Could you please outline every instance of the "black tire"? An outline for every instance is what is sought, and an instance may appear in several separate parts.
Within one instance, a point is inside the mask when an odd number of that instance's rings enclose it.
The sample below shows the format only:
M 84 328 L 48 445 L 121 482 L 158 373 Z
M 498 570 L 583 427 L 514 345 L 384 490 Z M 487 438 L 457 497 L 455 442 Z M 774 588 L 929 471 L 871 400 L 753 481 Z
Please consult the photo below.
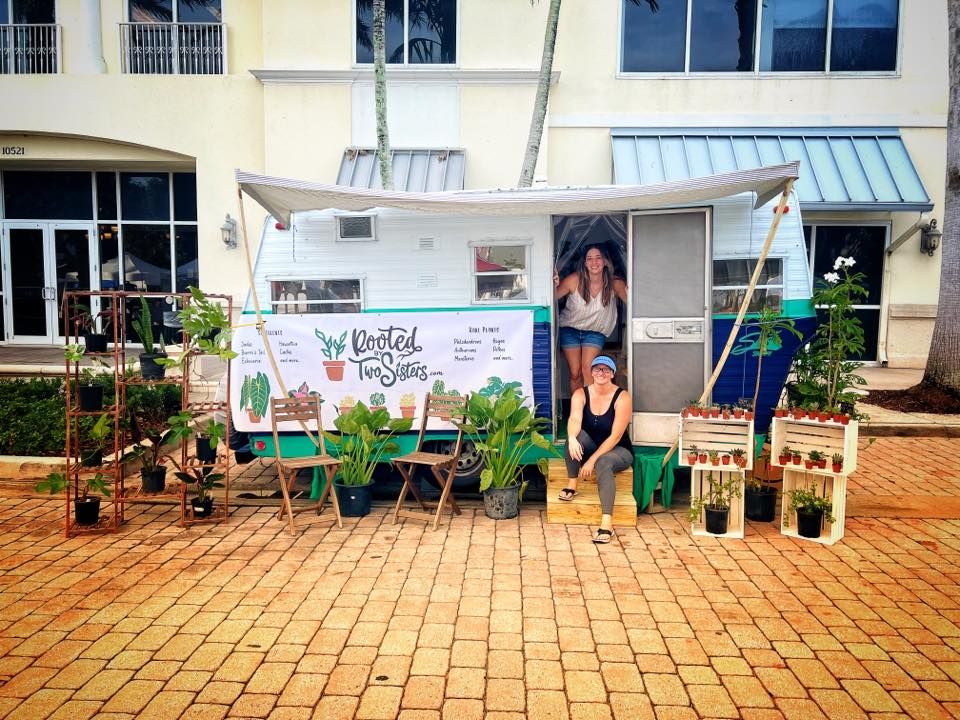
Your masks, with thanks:
M 479 492 L 480 475 L 483 469 L 483 462 L 472 441 L 464 439 L 453 484 L 453 492 L 464 493 L 475 493 Z M 449 453 L 453 452 L 454 440 L 436 441 L 424 444 L 424 450 L 428 452 Z M 420 468 L 419 477 L 425 480 L 434 487 L 439 487 L 436 479 L 429 468 Z

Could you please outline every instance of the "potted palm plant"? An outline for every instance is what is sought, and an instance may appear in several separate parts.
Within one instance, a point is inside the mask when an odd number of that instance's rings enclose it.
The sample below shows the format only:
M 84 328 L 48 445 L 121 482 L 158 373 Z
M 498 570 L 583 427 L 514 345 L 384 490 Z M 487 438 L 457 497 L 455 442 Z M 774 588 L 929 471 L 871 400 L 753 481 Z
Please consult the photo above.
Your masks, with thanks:
M 74 501 L 74 519 L 76 524 L 87 526 L 96 525 L 99 519 L 100 496 L 110 497 L 110 487 L 106 476 L 101 471 L 93 475 L 82 479 L 80 487 L 80 495 Z M 53 472 L 35 485 L 36 492 L 45 492 L 51 495 L 62 493 L 66 489 L 68 482 L 63 472 Z M 93 496 L 89 493 L 98 493 Z
M 510 519 L 519 514 L 519 501 L 527 484 L 521 480 L 522 470 L 521 459 L 527 451 L 536 448 L 559 457 L 559 453 L 542 434 L 550 424 L 546 418 L 537 417 L 515 387 L 507 387 L 499 395 L 488 397 L 476 393 L 471 394 L 466 406 L 465 422 L 457 424 L 472 441 L 482 459 L 484 467 L 480 476 L 480 490 L 483 494 L 486 516 L 492 519 Z M 540 472 L 547 474 L 547 458 L 540 458 L 537 462 Z
M 398 452 L 400 448 L 394 439 L 398 433 L 409 431 L 413 422 L 411 418 L 390 418 L 389 412 L 384 408 L 373 410 L 359 401 L 349 412 L 338 415 L 333 424 L 340 433 L 325 432 L 324 435 L 334 447 L 341 464 L 334 482 L 334 490 L 337 494 L 341 515 L 351 517 L 361 517 L 369 514 L 373 473 L 377 465 L 386 455 Z
M 723 472 L 718 473 L 719 478 L 715 479 L 713 471 L 708 471 L 704 479 L 706 492 L 696 498 L 692 499 L 688 517 L 691 523 L 695 523 L 705 514 L 705 528 L 708 533 L 720 535 L 727 533 L 730 505 L 733 498 L 741 498 L 741 493 L 739 481 L 735 474 L 729 474 L 725 481 Z
M 157 362 L 158 359 L 167 359 L 166 353 L 162 352 L 156 345 L 153 330 L 153 322 L 149 305 L 145 297 L 139 295 L 140 305 L 140 311 L 131 321 L 132 328 L 143 346 L 143 351 L 139 355 L 141 376 L 145 379 L 162 379 L 165 374 L 165 366 Z
M 784 513 L 784 527 L 790 527 L 790 513 L 796 513 L 797 519 L 797 529 L 799 536 L 807 538 L 818 538 L 821 533 L 824 518 L 831 523 L 836 522 L 832 512 L 832 499 L 825 494 L 822 496 L 818 495 L 816 483 L 812 482 L 808 487 L 798 487 L 785 493 L 789 499 L 789 512 Z

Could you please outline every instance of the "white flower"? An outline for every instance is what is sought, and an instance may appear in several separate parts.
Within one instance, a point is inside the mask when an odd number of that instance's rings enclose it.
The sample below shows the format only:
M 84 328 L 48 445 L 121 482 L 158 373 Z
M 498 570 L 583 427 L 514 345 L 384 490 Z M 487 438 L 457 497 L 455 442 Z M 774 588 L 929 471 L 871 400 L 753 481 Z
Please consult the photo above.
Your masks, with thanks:
M 855 260 L 851 257 L 847 258 L 848 257 L 839 256 L 835 261 L 834 270 L 838 270 L 844 266 L 851 267 L 855 264 Z
M 834 272 L 828 272 L 823 275 L 824 279 L 831 284 L 835 284 L 840 281 L 840 277 L 838 273 Z
M 851 258 L 846 258 L 846 266 L 848 267 L 852 267 L 855 263 L 856 262 L 854 258 L 850 257 Z

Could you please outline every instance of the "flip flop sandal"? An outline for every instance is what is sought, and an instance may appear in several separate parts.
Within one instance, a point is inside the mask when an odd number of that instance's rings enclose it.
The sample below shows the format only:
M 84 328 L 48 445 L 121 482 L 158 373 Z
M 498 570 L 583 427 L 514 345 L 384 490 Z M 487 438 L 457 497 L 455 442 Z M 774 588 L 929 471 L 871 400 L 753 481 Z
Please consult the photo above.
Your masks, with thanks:
M 598 529 L 592 540 L 596 544 L 609 544 L 615 535 L 614 530 Z
M 568 502 L 572 500 L 577 494 L 576 490 L 572 488 L 564 488 L 559 492 L 558 499 L 561 501 Z

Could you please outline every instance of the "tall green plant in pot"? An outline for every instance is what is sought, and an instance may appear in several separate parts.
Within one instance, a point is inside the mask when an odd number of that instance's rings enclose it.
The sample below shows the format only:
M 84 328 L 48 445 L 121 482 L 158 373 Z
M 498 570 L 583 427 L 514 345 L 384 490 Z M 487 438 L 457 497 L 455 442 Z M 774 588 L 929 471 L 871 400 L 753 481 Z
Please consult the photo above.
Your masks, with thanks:
M 366 516 L 370 510 L 370 491 L 376 466 L 386 455 L 398 453 L 399 447 L 394 438 L 397 434 L 409 431 L 412 425 L 412 418 L 391 418 L 387 409 L 372 410 L 359 401 L 351 410 L 336 417 L 334 424 L 339 433 L 324 432 L 324 436 L 333 446 L 342 463 L 334 482 L 334 487 L 342 515 L 350 517 Z
M 166 354 L 156 345 L 153 330 L 153 322 L 149 305 L 146 298 L 139 295 L 140 306 L 139 313 L 130 321 L 135 333 L 143 346 L 143 351 L 139 355 L 141 376 L 145 379 L 162 379 L 166 373 L 163 365 L 158 363 L 158 359 L 166 359 Z
M 527 483 L 522 480 L 522 459 L 527 451 L 536 448 L 558 457 L 559 453 L 543 435 L 549 424 L 547 419 L 536 416 L 516 387 L 507 387 L 499 394 L 488 398 L 477 393 L 471 394 L 466 406 L 466 422 L 457 424 L 473 442 L 483 461 L 484 467 L 480 476 L 480 489 L 484 496 L 485 513 L 492 519 L 510 519 L 519 514 L 519 502 Z M 547 472 L 547 459 L 543 457 L 537 460 L 538 467 L 545 476 Z
M 74 519 L 76 524 L 86 526 L 95 525 L 99 520 L 100 496 L 109 497 L 111 493 L 108 478 L 101 471 L 81 479 L 78 497 L 74 499 Z M 66 489 L 69 482 L 63 472 L 53 472 L 36 484 L 35 490 L 41 493 L 45 492 L 51 495 L 63 493 Z
M 177 359 L 161 358 L 157 362 L 165 367 L 183 366 L 189 354 L 199 354 L 214 355 L 225 362 L 235 358 L 238 354 L 231 349 L 232 332 L 225 308 L 217 301 L 208 297 L 204 292 L 194 286 L 189 286 L 190 299 L 183 302 L 183 306 L 177 313 L 185 338 L 186 344 L 184 350 Z

